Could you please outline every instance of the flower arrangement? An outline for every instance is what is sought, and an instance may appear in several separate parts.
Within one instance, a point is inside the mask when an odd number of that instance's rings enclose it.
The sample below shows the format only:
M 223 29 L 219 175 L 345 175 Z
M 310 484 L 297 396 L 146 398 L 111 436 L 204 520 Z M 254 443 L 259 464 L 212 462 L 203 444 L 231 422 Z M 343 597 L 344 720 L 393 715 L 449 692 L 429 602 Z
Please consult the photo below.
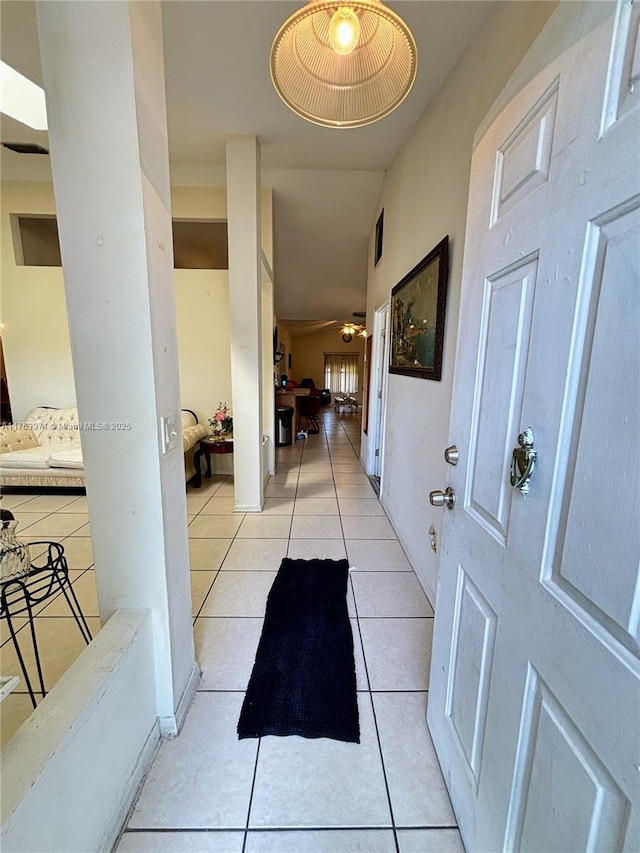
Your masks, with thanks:
M 214 437 L 223 440 L 233 435 L 233 420 L 231 412 L 226 403 L 220 402 L 217 410 L 213 418 L 209 418 L 208 422 L 213 429 L 213 433 Z

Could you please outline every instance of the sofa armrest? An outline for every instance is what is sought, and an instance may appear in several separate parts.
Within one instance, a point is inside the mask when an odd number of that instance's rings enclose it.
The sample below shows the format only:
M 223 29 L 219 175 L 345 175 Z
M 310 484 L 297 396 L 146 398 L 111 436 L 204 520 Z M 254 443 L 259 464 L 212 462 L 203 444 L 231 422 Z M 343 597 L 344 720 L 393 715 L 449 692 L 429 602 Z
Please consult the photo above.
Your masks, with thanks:
M 40 446 L 36 434 L 30 429 L 24 428 L 17 426 L 0 427 L 0 453 L 5 453 L 19 451 Z
M 208 434 L 208 428 L 203 424 L 198 423 L 184 428 L 183 431 L 183 448 L 185 452 L 193 447 L 203 438 Z

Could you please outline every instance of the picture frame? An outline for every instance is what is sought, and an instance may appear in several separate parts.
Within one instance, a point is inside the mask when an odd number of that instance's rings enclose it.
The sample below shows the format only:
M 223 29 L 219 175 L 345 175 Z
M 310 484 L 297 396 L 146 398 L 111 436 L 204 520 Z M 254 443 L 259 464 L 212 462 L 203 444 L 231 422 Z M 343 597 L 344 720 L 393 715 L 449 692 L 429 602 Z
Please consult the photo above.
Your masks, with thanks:
M 391 291 L 391 332 L 389 373 L 439 381 L 441 377 L 448 276 L 448 247 L 449 239 L 447 234 Z
M 375 230 L 374 266 L 377 266 L 382 257 L 383 251 L 383 241 L 384 219 L 384 208 L 383 208 L 376 223 Z
M 286 348 L 279 340 L 278 326 L 275 326 L 273 336 L 273 358 L 274 366 L 278 366 L 283 361 L 286 354 Z M 286 368 L 286 362 L 282 366 Z

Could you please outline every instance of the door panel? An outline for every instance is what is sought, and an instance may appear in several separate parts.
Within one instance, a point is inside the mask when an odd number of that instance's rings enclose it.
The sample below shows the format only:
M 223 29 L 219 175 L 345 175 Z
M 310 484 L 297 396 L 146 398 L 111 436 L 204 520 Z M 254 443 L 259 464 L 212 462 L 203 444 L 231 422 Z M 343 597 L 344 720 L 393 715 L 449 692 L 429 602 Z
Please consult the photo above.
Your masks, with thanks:
M 552 853 L 566 853 L 573 850 L 597 853 L 620 850 L 626 833 L 629 802 L 575 725 L 533 667 L 529 667 L 515 766 L 516 772 L 512 787 L 506 833 L 506 849 Z
M 640 514 L 639 398 L 640 222 L 639 105 L 631 85 L 637 47 L 637 16 L 627 1 L 619 4 L 561 4 L 557 12 L 571 33 L 545 46 L 552 60 L 502 110 L 477 145 L 472 161 L 450 441 L 460 448 L 460 464 L 448 473 L 459 500 L 444 519 L 427 719 L 467 850 L 595 851 L 640 850 L 640 658 L 637 651 L 640 604 L 638 525 Z M 510 487 L 510 459 L 520 431 L 532 427 L 538 457 L 527 498 Z
M 520 419 L 537 269 L 537 258 L 533 257 L 486 279 L 482 311 L 472 435 L 469 447 L 469 457 L 472 473 L 467 489 L 470 513 L 502 545 L 506 542 L 512 490 L 502 475 L 505 465 L 510 458 L 513 431 Z
M 454 738 L 463 762 L 476 790 L 481 763 L 496 630 L 496 616 L 486 600 L 466 574 L 463 567 L 459 565 L 453 626 L 449 680 L 447 687 L 446 710 Z
M 548 180 L 555 123 L 558 89 L 558 82 L 557 78 L 498 149 L 496 159 L 496 169 L 494 197 L 491 221 L 492 225 L 540 185 Z
M 640 5 L 629 3 L 620 3 L 617 10 L 609 69 L 607 89 L 604 106 L 602 127 L 604 132 L 626 112 L 633 109 L 640 102 L 640 9 Z
M 638 651 L 639 568 L 640 556 L 639 536 L 630 533 L 638 528 L 637 508 L 640 504 L 637 447 L 618 440 L 621 435 L 640 435 L 640 397 L 637 392 L 637 372 L 640 361 L 640 336 L 637 329 L 640 316 L 640 272 L 638 247 L 640 243 L 640 197 L 599 219 L 589 228 L 585 249 L 581 301 L 578 310 L 584 349 L 569 375 L 569 385 L 576 384 L 577 398 L 572 417 L 574 430 L 570 440 L 569 475 L 559 497 L 561 508 L 552 573 L 553 581 L 623 643 Z M 609 564 L 611 539 L 618 543 L 615 585 L 611 583 L 609 572 L 603 569 Z M 624 485 L 624 501 L 618 488 L 601 488 L 604 483 Z M 602 529 L 602 519 L 607 519 L 606 531 Z M 603 399 L 601 388 L 608 389 Z

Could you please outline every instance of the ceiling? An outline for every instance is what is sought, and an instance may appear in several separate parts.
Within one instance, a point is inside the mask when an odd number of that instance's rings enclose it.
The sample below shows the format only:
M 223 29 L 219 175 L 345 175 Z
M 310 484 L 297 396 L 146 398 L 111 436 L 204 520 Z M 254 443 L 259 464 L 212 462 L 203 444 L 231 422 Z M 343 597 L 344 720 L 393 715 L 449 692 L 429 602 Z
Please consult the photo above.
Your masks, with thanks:
M 319 127 L 296 116 L 279 99 L 269 77 L 269 51 L 272 39 L 282 22 L 303 4 L 286 0 L 162 0 L 171 179 L 174 185 L 223 185 L 225 181 L 225 139 L 227 135 L 256 134 L 260 143 L 264 185 L 273 187 L 275 299 L 277 318 L 311 321 L 351 320 L 354 311 L 365 311 L 369 234 L 379 212 L 377 205 L 384 174 L 436 90 L 495 3 L 458 0 L 397 0 L 391 4 L 410 26 L 418 46 L 418 72 L 414 87 L 404 102 L 391 114 L 366 128 L 334 129 Z M 1 0 L 0 5 L 0 48 L 3 59 L 34 82 L 42 83 L 34 0 Z M 51 180 L 48 156 L 22 155 L 1 148 L 3 180 Z M 2 142 L 37 142 L 47 147 L 47 133 L 33 130 L 3 115 L 0 128 Z M 310 327 L 298 323 L 293 334 Z

